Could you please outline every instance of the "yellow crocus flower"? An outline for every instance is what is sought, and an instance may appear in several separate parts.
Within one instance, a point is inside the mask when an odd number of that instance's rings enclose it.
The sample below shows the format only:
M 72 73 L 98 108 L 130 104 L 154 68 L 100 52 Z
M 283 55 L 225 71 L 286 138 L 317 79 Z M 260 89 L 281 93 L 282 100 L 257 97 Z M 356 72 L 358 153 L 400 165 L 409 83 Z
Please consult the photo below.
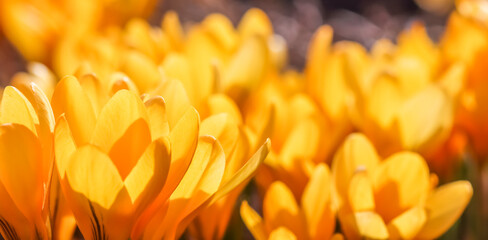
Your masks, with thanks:
M 362 134 L 352 134 L 347 139 L 336 154 L 332 164 L 332 175 L 334 204 L 337 209 L 342 229 L 348 239 L 370 238 L 375 239 L 433 239 L 438 237 L 448 230 L 460 216 L 469 202 L 473 193 L 472 185 L 466 181 L 456 181 L 437 188 L 437 177 L 433 174 L 429 174 L 429 169 L 425 161 L 420 155 L 407 151 L 396 153 L 383 160 L 378 155 L 371 142 Z
M 50 195 L 52 179 L 53 143 L 54 117 L 47 98 L 37 85 L 33 84 L 19 85 L 19 89 L 9 86 L 5 88 L 0 106 L 0 148 L 0 197 L 3 201 L 0 205 L 0 232 L 5 239 L 31 239 L 38 238 L 47 239 L 58 232 L 54 227 L 56 220 L 52 214 L 51 201 L 55 201 L 55 196 Z
M 398 47 L 385 40 L 379 41 L 373 48 L 371 55 L 367 54 L 364 49 L 358 48 L 347 55 L 348 69 L 351 74 L 350 85 L 354 93 L 349 109 L 351 118 L 355 126 L 363 132 L 373 141 L 381 155 L 387 155 L 402 149 L 416 151 L 427 155 L 437 150 L 447 139 L 453 125 L 457 99 L 463 86 L 463 77 L 465 73 L 465 66 L 461 63 L 453 63 L 443 68 L 439 68 L 439 50 L 429 39 L 423 26 L 417 23 L 398 37 Z
M 326 133 L 330 130 L 319 107 L 309 96 L 299 90 L 304 88 L 301 86 L 302 76 L 298 73 L 290 71 L 282 75 L 271 78 L 264 82 L 255 90 L 246 103 L 243 113 L 245 117 L 245 121 L 250 137 L 251 147 L 269 137 L 273 143 L 272 150 L 264 165 L 260 170 L 256 178 L 258 184 L 262 189 L 266 189 L 273 182 L 278 180 L 284 182 L 292 191 L 296 197 L 300 197 L 313 168 L 318 163 L 326 161 L 333 151 L 333 140 Z
M 85 238 L 99 238 L 108 236 L 115 238 L 129 238 L 135 221 L 149 203 L 153 201 L 165 183 L 171 158 L 170 143 L 168 136 L 168 129 L 164 129 L 164 102 L 162 98 L 146 101 L 146 106 L 135 94 L 125 90 L 118 91 L 104 106 L 97 116 L 94 111 L 91 103 L 78 81 L 72 75 L 62 79 L 54 91 L 52 102 L 55 115 L 58 119 L 55 132 L 56 167 L 64 195 L 73 212 L 79 227 Z
M 331 189 L 329 168 L 325 164 L 321 163 L 316 166 L 301 198 L 300 204 L 297 203 L 293 194 L 289 188 L 283 183 L 279 181 L 272 183 L 266 192 L 263 203 L 263 219 L 250 206 L 246 200 L 241 205 L 240 211 L 242 219 L 254 237 L 259 240 L 268 239 L 331 239 L 333 233 L 335 228 L 335 212 L 332 207 Z

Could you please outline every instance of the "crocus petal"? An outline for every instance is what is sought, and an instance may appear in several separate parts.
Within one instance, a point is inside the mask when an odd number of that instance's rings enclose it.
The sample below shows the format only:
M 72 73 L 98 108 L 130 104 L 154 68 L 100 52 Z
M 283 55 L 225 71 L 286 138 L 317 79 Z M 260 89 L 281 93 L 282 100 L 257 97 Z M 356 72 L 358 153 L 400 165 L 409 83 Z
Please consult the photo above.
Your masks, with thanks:
M 226 93 L 238 102 L 247 94 L 249 90 L 256 86 L 262 78 L 265 73 L 266 68 L 268 64 L 268 54 L 265 41 L 262 37 L 254 36 L 244 41 L 240 48 L 230 61 L 229 65 L 222 78 L 222 87 Z
M 258 240 L 266 240 L 267 238 L 267 233 L 266 235 L 264 224 L 262 219 L 256 211 L 250 207 L 247 201 L 243 201 L 240 208 L 240 214 L 243 221 L 246 226 L 252 234 L 255 239 Z
M 134 50 L 127 53 L 122 64 L 122 71 L 127 74 L 141 92 L 147 92 L 152 89 L 156 87 L 161 83 L 162 79 L 157 67 L 153 61 L 148 57 L 142 53 L 141 53 Z
M 55 123 L 53 112 L 50 104 L 48 99 L 44 93 L 35 83 L 30 83 L 25 85 L 19 89 L 29 101 L 32 105 L 37 117 L 38 117 L 39 123 L 37 131 L 39 138 L 43 151 L 43 167 L 41 171 L 45 174 L 44 177 L 44 182 L 48 182 L 48 178 L 50 178 L 52 164 L 53 150 L 53 135 Z
M 418 154 L 410 152 L 401 152 L 391 156 L 381 163 L 375 170 L 373 174 L 373 183 L 375 195 L 376 210 L 383 218 L 387 222 L 391 221 L 397 216 L 408 209 L 421 203 L 427 196 L 428 191 L 430 187 L 430 182 L 429 169 L 424 159 Z M 400 172 L 398 169 L 402 169 Z
M 390 239 L 414 239 L 423 226 L 427 219 L 426 212 L 423 207 L 414 207 L 404 212 L 398 216 L 389 223 L 387 227 L 388 229 Z
M 168 122 L 171 130 L 172 130 L 182 117 L 188 110 L 191 107 L 189 98 L 181 82 L 177 80 L 172 79 L 168 79 L 155 89 L 154 93 L 161 96 L 165 99 L 167 112 Z
M 84 91 L 91 103 L 95 112 L 95 114 L 98 114 L 102 108 L 103 104 L 107 98 L 106 94 L 103 93 L 101 83 L 99 79 L 93 74 L 84 74 L 86 75 L 82 75 L 79 79 L 79 82 Z
M 18 124 L 5 124 L 0 126 L 0 180 L 9 194 L 15 204 L 27 219 L 33 223 L 41 218 L 41 212 L 43 205 L 44 192 L 43 181 L 43 172 L 39 171 L 42 167 L 42 153 L 41 144 L 34 134 L 26 126 Z
M 198 88 L 198 81 L 196 84 L 193 80 L 192 75 L 192 69 L 191 69 L 187 58 L 183 55 L 175 53 L 170 53 L 172 54 L 167 55 L 162 63 L 161 67 L 164 71 L 165 76 L 170 79 L 175 79 L 181 82 L 185 89 L 190 101 L 195 105 L 199 104 L 202 99 Z
M 56 120 L 60 115 L 64 113 L 71 129 L 73 137 L 77 145 L 80 146 L 89 142 L 93 132 L 96 122 L 96 116 L 92 105 L 88 97 L 84 92 L 81 86 L 76 78 L 72 76 L 66 76 L 57 85 L 54 91 L 51 103 Z
M 361 170 L 372 171 L 379 163 L 379 158 L 374 147 L 368 139 L 362 134 L 350 134 L 341 147 L 335 155 L 332 164 L 332 178 L 335 194 L 335 201 L 339 208 L 347 198 L 347 192 L 349 188 L 349 184 L 355 172 Z
M 36 124 L 38 124 L 38 119 L 35 111 L 31 104 L 25 96 L 18 90 L 11 86 L 9 86 L 4 89 L 2 100 L 0 106 L 0 123 L 13 123 L 20 124 L 25 126 L 33 133 L 37 136 Z
M 416 237 L 420 239 L 433 239 L 437 238 L 451 227 L 463 212 L 470 200 L 473 194 L 473 189 L 470 183 L 466 181 L 456 181 L 458 182 L 453 182 L 440 187 L 433 192 L 427 199 L 425 207 L 427 214 L 427 220 L 421 231 L 420 231 Z M 451 201 L 451 199 L 455 199 L 455 201 Z
M 298 238 L 290 230 L 284 227 L 279 227 L 271 232 L 268 239 L 271 240 L 282 240 L 280 239 L 287 240 L 295 240 Z
M 284 183 L 277 181 L 272 184 L 267 191 L 263 203 L 263 216 L 266 221 L 265 222 L 266 229 L 269 231 L 282 226 L 291 230 L 299 238 L 304 238 L 307 234 L 306 226 L 304 221 L 304 217 L 301 213 L 294 196 L 290 190 Z
M 141 119 L 147 122 L 148 117 L 144 106 L 140 98 L 139 98 L 133 93 L 126 90 L 121 90 L 115 94 L 103 108 L 97 120 L 97 122 L 93 131 L 93 135 L 91 139 L 91 144 L 98 146 L 102 151 L 107 152 L 112 148 L 116 141 L 120 139 L 127 130 L 136 120 Z
M 170 131 L 169 129 L 169 125 L 167 117 L 166 108 L 166 104 L 163 98 L 158 96 L 147 99 L 144 103 L 148 114 L 148 115 L 151 132 L 151 136 L 153 141 L 163 136 L 168 136 Z
M 126 203 L 129 198 L 123 182 L 110 158 L 98 148 L 92 145 L 85 145 L 75 151 L 72 155 L 66 170 L 66 180 L 62 182 L 66 199 L 73 212 L 81 232 L 87 238 L 103 238 L 107 236 L 114 237 L 128 238 L 131 230 L 131 219 L 127 217 L 127 213 L 131 213 L 130 205 Z
M 160 225 L 159 230 L 155 233 L 154 238 L 160 238 L 164 236 L 167 239 L 174 239 L 177 233 L 178 225 L 182 221 L 194 211 L 200 207 L 218 190 L 225 168 L 225 156 L 222 148 L 215 138 L 208 136 L 203 136 L 199 138 L 197 147 L 191 163 L 183 178 L 181 180 L 178 186 L 170 197 L 168 210 L 163 222 L 156 220 Z
M 224 94 L 212 94 L 207 100 L 206 105 L 203 110 L 206 110 L 206 116 L 209 116 L 221 113 L 225 113 L 229 114 L 229 116 L 233 118 L 234 121 L 240 124 L 242 124 L 242 116 L 240 111 L 238 107 L 234 101 L 226 95 Z
M 309 230 L 309 234 L 312 239 L 326 239 L 330 237 L 335 227 L 335 215 L 331 207 L 331 197 L 330 174 L 328 167 L 323 162 L 315 167 L 314 171 L 302 195 L 301 204 L 303 212 L 307 221 L 307 225 Z
M 213 136 L 218 139 L 225 152 L 226 156 L 230 156 L 230 155 L 234 149 L 239 132 L 237 125 L 230 118 L 228 114 L 220 114 L 214 115 L 209 117 L 202 121 L 200 127 L 199 136 L 208 135 Z M 230 159 L 226 159 L 227 161 Z
M 76 150 L 73 154 L 66 170 L 67 179 L 72 190 L 82 194 L 91 202 L 95 203 L 108 210 L 114 202 L 118 193 L 123 187 L 123 183 L 115 165 L 112 162 L 110 158 L 96 147 L 91 145 L 86 145 Z
M 431 86 L 426 88 L 407 101 L 399 111 L 398 120 L 398 124 L 401 136 L 402 143 L 405 148 L 411 150 L 420 150 L 428 144 L 433 144 L 436 136 L 443 131 L 447 131 L 446 121 L 452 122 L 452 118 L 447 97 L 445 93 L 440 88 Z
M 170 193 L 174 190 L 187 170 L 196 148 L 198 140 L 199 122 L 200 121 L 198 113 L 194 108 L 189 108 L 177 124 L 171 130 L 170 137 L 172 145 L 171 164 L 170 171 L 168 175 L 168 181 L 165 185 L 163 191 Z
M 365 211 L 373 211 L 375 207 L 375 202 L 373 188 L 370 180 L 366 172 L 357 172 L 352 178 L 350 183 L 348 195 L 349 201 L 350 206 L 352 211 L 356 212 Z
M 156 197 L 163 187 L 168 173 L 171 159 L 170 150 L 170 143 L 168 138 L 161 138 L 151 143 L 137 162 L 137 163 L 124 181 L 124 183 L 132 202 L 135 205 L 140 205 L 141 207 L 145 207 Z
M 261 35 L 265 37 L 271 36 L 273 34 L 273 30 L 271 22 L 268 17 L 266 13 L 262 10 L 257 8 L 251 8 L 244 14 L 239 23 L 238 27 L 238 31 L 242 38 L 248 38 L 255 35 Z
M 57 170 L 61 179 L 64 179 L 65 175 L 65 171 L 69 163 L 72 154 L 76 149 L 76 145 L 73 138 L 71 134 L 71 129 L 70 131 L 69 125 L 64 114 L 58 118 L 55 128 L 54 132 L 55 160 Z
M 120 175 L 121 175 L 122 179 L 126 178 L 136 164 L 148 145 L 151 143 L 151 137 L 149 127 L 147 123 L 142 119 L 138 119 L 131 124 L 126 130 L 123 134 L 113 145 L 110 149 L 108 154 L 110 158 L 116 166 Z
M 383 220 L 380 215 L 379 215 L 374 212 L 365 211 L 367 212 L 360 212 L 354 213 L 356 222 L 360 236 L 367 239 L 386 239 L 389 237 L 387 229 Z
M 0 199 L 2 199 L 2 204 L 0 204 L 0 232 L 4 239 L 33 239 L 35 236 L 35 230 L 32 225 L 29 221 L 17 207 L 8 193 L 0 181 Z
M 271 148 L 271 144 L 269 138 L 254 155 L 247 161 L 245 165 L 241 168 L 231 177 L 229 181 L 224 183 L 212 198 L 211 203 L 217 200 L 226 195 L 241 184 L 246 183 L 255 175 L 258 168 L 261 165 L 268 154 Z

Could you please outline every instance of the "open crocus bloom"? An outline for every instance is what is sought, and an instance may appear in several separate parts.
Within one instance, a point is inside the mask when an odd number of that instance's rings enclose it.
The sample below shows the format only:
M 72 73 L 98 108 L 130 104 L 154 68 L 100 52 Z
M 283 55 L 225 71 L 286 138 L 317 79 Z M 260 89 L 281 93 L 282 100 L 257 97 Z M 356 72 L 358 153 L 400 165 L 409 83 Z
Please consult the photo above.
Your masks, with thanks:
M 274 239 L 331 239 L 335 226 L 335 212 L 332 207 L 330 176 L 329 169 L 325 164 L 321 163 L 315 168 L 302 196 L 300 205 L 298 205 L 293 194 L 287 186 L 283 183 L 278 181 L 273 183 L 269 188 L 266 193 L 263 204 L 263 219 L 248 205 L 247 200 L 243 202 L 240 210 L 242 219 L 252 234 L 257 240 Z
M 58 118 L 55 130 L 56 167 L 65 197 L 74 214 L 79 227 L 86 239 L 99 239 L 107 237 L 119 239 L 129 238 L 135 221 L 148 204 L 152 202 L 164 185 L 168 172 L 171 159 L 168 123 L 165 124 L 164 100 L 157 98 L 146 101 L 146 106 L 139 97 L 127 90 L 118 91 L 97 114 L 77 79 L 67 76 L 59 83 L 54 92 L 52 103 L 55 114 Z
M 429 170 L 425 161 L 420 155 L 410 152 L 403 152 L 397 153 L 381 161 L 373 146 L 365 136 L 360 134 L 352 134 L 346 140 L 334 158 L 332 165 L 332 175 L 334 199 L 343 231 L 348 239 L 359 239 L 363 238 L 380 239 L 432 239 L 438 237 L 450 228 L 463 212 L 471 198 L 473 190 L 471 184 L 466 181 L 458 181 L 436 188 L 437 178 L 434 174 L 429 175 Z
M 54 117 L 47 98 L 37 85 L 33 84 L 20 85 L 20 90 L 14 87 L 9 86 L 4 91 L 0 107 L 0 165 L 0 232 L 5 239 L 47 239 L 51 237 L 51 225 L 54 221 L 50 217 L 50 192 L 53 158 L 52 144 L 54 125 Z

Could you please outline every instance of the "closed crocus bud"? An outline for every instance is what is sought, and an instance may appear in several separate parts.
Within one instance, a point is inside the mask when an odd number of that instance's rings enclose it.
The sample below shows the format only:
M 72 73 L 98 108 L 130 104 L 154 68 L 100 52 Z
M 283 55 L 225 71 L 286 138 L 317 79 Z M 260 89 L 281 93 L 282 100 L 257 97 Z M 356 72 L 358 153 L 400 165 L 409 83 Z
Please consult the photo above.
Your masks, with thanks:
M 408 151 L 396 153 L 381 161 L 370 141 L 363 134 L 352 134 L 346 140 L 334 158 L 332 165 L 333 195 L 336 208 L 337 207 L 342 230 L 349 239 L 371 238 L 376 239 L 431 239 L 439 237 L 448 230 L 461 215 L 469 202 L 473 193 L 472 185 L 466 181 L 456 181 L 437 188 L 436 175 L 430 174 L 426 161 L 419 155 Z
M 256 239 L 277 239 L 276 236 L 286 237 L 282 239 L 331 239 L 335 226 L 335 212 L 332 207 L 331 190 L 330 173 L 328 167 L 323 163 L 316 166 L 301 198 L 301 202 L 298 203 L 289 188 L 283 183 L 278 181 L 271 184 L 265 195 L 263 205 L 263 219 L 249 206 L 246 200 L 241 204 L 240 213 L 245 224 Z

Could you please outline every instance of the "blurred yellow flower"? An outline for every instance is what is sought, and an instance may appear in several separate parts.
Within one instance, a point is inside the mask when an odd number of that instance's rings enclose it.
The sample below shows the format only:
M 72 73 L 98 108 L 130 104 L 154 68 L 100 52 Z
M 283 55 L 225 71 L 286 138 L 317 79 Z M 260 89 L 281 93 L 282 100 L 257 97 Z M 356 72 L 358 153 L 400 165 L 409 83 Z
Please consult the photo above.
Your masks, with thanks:
M 244 222 L 254 237 L 259 240 L 268 239 L 331 239 L 333 233 L 335 228 L 335 212 L 332 207 L 331 186 L 329 169 L 325 164 L 321 163 L 316 166 L 302 196 L 300 205 L 298 205 L 293 194 L 285 184 L 279 181 L 275 182 L 267 189 L 263 204 L 263 219 L 248 205 L 247 200 L 243 202 L 240 209 L 241 216 Z
M 398 36 L 398 47 L 387 40 L 379 40 L 368 55 L 362 47 L 350 49 L 348 56 L 348 70 L 352 76 L 351 81 L 351 88 L 354 92 L 354 97 L 350 106 L 350 116 L 355 125 L 371 139 L 382 156 L 388 155 L 399 150 L 410 150 L 429 155 L 437 150 L 448 138 L 453 125 L 457 99 L 464 84 L 463 79 L 466 67 L 462 63 L 454 62 L 442 68 L 440 66 L 440 53 L 438 48 L 428 37 L 424 27 L 418 23 L 414 23 L 411 28 Z
M 334 205 L 338 210 L 338 214 L 342 229 L 348 239 L 359 239 L 363 238 L 380 239 L 433 239 L 438 237 L 449 229 L 460 216 L 469 202 L 473 193 L 472 185 L 466 181 L 456 181 L 437 188 L 437 177 L 433 174 L 429 174 L 429 169 L 425 161 L 420 155 L 408 151 L 396 153 L 381 161 L 370 141 L 363 134 L 351 134 L 337 152 L 332 164 L 332 174 Z

